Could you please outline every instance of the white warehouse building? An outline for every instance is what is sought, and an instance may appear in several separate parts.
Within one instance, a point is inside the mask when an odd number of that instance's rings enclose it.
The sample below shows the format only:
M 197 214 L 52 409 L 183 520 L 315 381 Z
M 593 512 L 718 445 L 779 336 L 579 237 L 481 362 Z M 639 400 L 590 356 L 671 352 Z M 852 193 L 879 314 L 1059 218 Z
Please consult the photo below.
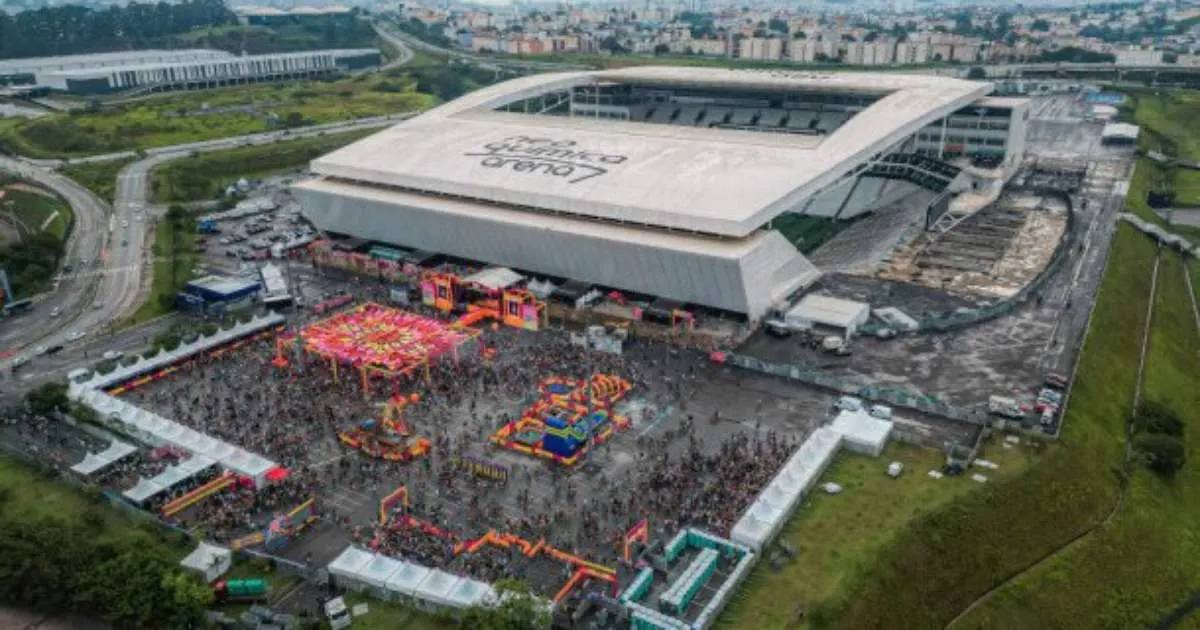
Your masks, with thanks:
M 293 188 L 306 216 L 322 231 L 518 269 L 529 276 L 569 279 L 604 287 L 660 297 L 758 320 L 816 280 L 821 272 L 770 224 L 783 213 L 847 217 L 872 210 L 923 187 L 943 196 L 960 169 L 920 151 L 917 134 L 989 95 L 991 84 L 935 76 L 853 73 L 844 74 L 672 67 L 640 67 L 526 76 L 476 91 L 312 162 L 315 177 Z
M 37 86 L 77 93 L 99 93 L 143 87 L 183 88 L 192 87 L 215 87 L 228 84 L 284 78 L 301 78 L 380 65 L 381 53 L 375 49 L 336 49 L 304 52 L 234 57 L 225 53 L 166 59 L 155 61 L 146 60 L 118 65 L 39 70 L 35 75 Z

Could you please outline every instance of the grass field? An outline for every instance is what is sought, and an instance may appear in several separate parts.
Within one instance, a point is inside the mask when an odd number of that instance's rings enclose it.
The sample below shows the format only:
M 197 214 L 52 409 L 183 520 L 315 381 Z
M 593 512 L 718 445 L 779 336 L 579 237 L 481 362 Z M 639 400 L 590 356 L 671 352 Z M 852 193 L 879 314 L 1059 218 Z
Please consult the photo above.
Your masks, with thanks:
M 96 534 L 99 541 L 132 541 L 136 544 L 151 546 L 160 546 L 159 538 L 144 529 L 122 512 L 110 506 L 102 499 L 94 499 L 77 489 L 48 476 L 6 456 L 0 456 L 0 492 L 4 497 L 4 509 L 10 514 L 19 514 L 30 521 L 47 520 L 54 522 L 66 519 L 75 519 L 88 511 L 99 516 L 103 525 Z M 165 547 L 173 562 L 181 560 L 190 551 L 184 545 Z
M 34 157 L 68 157 L 177 144 L 265 131 L 285 126 L 300 126 L 424 109 L 432 104 L 432 96 L 416 92 L 416 81 L 379 75 L 362 76 L 331 81 L 279 83 L 163 95 L 89 112 L 53 115 L 14 124 L 0 125 L 0 151 Z
M 772 227 L 779 232 L 801 252 L 806 254 L 811 252 L 854 222 L 850 220 L 843 220 L 839 221 L 824 217 L 786 213 L 778 217 L 772 221 Z
M 1183 417 L 1189 462 L 1173 481 L 1165 482 L 1142 467 L 1135 470 L 1124 509 L 1111 522 L 1086 541 L 1022 577 L 954 627 L 960 628 L 1030 627 L 1027 620 L 1039 620 L 1039 627 L 1066 628 L 1087 620 L 1091 627 L 1148 627 L 1200 589 L 1200 577 L 1195 570 L 1195 559 L 1200 557 L 1200 539 L 1195 533 L 1200 525 L 1200 394 L 1194 385 L 1200 344 L 1184 274 L 1189 270 L 1176 253 L 1163 252 L 1144 377 L 1144 398 L 1165 404 Z
M 46 226 L 46 230 L 53 234 L 60 240 L 64 239 L 68 234 L 72 219 L 72 212 L 69 205 L 57 197 L 16 189 L 9 188 L 0 199 L 0 207 L 6 215 L 10 212 L 32 233 L 38 232 L 45 221 L 53 216 L 53 220 Z
M 1140 140 L 1141 148 L 1157 150 L 1183 160 L 1200 161 L 1200 92 L 1173 90 L 1158 91 L 1137 91 L 1133 95 L 1136 100 L 1136 108 L 1133 115 L 1134 121 L 1145 128 L 1146 132 Z M 1200 206 L 1200 171 L 1183 168 L 1165 168 L 1152 161 L 1143 159 L 1147 163 L 1145 175 L 1148 184 L 1164 182 L 1175 191 L 1175 204 L 1181 206 Z M 1153 185 L 1148 190 L 1162 187 Z
M 155 203 L 188 202 L 218 198 L 228 186 L 243 178 L 252 180 L 303 168 L 313 159 L 378 131 L 367 130 L 347 133 L 333 134 L 256 146 L 200 154 L 167 163 L 154 171 L 152 183 Z
M 191 271 L 200 256 L 195 251 L 197 237 L 193 225 L 193 218 L 188 217 L 176 232 L 177 236 L 173 237 L 171 228 L 165 220 L 160 220 L 155 228 L 152 249 L 154 257 L 152 286 L 150 295 L 129 320 L 123 323 L 127 326 L 134 325 L 154 318 L 169 312 L 174 298 L 192 276 Z M 173 268 L 176 275 L 173 280 L 172 275 Z
M 814 491 L 784 529 L 780 538 L 794 544 L 798 554 L 777 572 L 765 561 L 760 562 L 716 626 L 721 629 L 734 630 L 745 628 L 765 630 L 802 629 L 825 617 L 839 602 L 851 596 L 855 576 L 870 567 L 872 557 L 913 519 L 957 496 L 983 488 L 966 476 L 933 480 L 925 473 L 943 467 L 946 457 L 939 451 L 911 446 L 892 441 L 881 458 L 871 458 L 842 451 L 822 479 L 843 485 L 844 492 L 836 496 Z M 998 471 L 984 471 L 993 482 L 1016 475 L 1037 459 L 1040 448 L 1027 441 L 1020 446 L 1006 449 L 995 440 L 987 446 L 982 456 L 999 464 Z M 904 463 L 905 473 L 896 480 L 883 474 L 888 463 L 895 461 Z M 793 619 L 795 607 L 804 608 L 805 617 Z
M 355 604 L 366 603 L 369 608 L 367 615 L 354 617 L 353 626 L 354 630 L 449 630 L 459 627 L 455 622 L 443 621 L 427 613 L 395 603 L 366 598 L 356 594 L 348 594 L 343 597 L 347 607 L 352 609 Z
M 75 164 L 60 168 L 60 172 L 88 189 L 105 201 L 111 203 L 115 200 L 116 179 L 121 169 L 133 161 L 134 158 L 119 160 L 113 160 L 105 162 Z
M 1044 455 L 1022 474 L 990 483 L 979 491 L 967 493 L 915 518 L 886 544 L 846 590 L 854 594 L 828 613 L 839 628 L 903 630 L 944 626 L 983 593 L 1058 548 L 1099 522 L 1113 506 L 1120 490 L 1117 470 L 1123 458 L 1124 423 L 1132 403 L 1142 325 L 1149 296 L 1149 279 L 1155 248 L 1151 241 L 1128 226 L 1121 226 L 1116 235 L 1066 416 L 1061 441 L 1048 446 Z

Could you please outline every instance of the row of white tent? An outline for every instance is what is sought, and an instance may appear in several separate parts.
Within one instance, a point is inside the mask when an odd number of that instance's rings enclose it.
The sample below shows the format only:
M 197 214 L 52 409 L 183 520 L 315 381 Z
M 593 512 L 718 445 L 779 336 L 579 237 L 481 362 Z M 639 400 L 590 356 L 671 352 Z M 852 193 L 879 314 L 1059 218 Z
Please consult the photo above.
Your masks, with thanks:
M 202 336 L 192 343 L 182 344 L 173 351 L 160 353 L 149 359 L 142 358 L 128 366 L 122 366 L 106 375 L 96 375 L 89 381 L 71 385 L 69 394 L 72 399 L 95 410 L 103 422 L 117 425 L 116 429 L 136 437 L 141 441 L 155 446 L 172 445 L 189 453 L 191 458 L 179 466 L 183 471 L 170 469 L 154 479 L 144 480 L 125 494 L 131 499 L 141 501 L 171 487 L 187 477 L 176 479 L 179 473 L 189 473 L 188 478 L 214 464 L 234 473 L 254 480 L 256 487 L 264 487 L 267 473 L 278 465 L 273 461 L 180 424 L 106 393 L 104 389 L 162 369 L 197 354 L 282 323 L 284 319 L 277 314 L 271 313 L 206 337 Z
M 98 453 L 89 453 L 78 463 L 71 468 L 72 472 L 85 477 L 93 475 L 126 458 L 137 452 L 137 447 L 118 440 L 113 440 L 105 450 Z
M 822 475 L 842 447 L 860 453 L 873 456 L 881 454 L 893 428 L 893 422 L 872 417 L 865 411 L 841 411 L 830 426 L 818 428 L 795 452 L 731 529 L 731 540 L 759 552 L 772 541 L 798 507 L 803 498 Z
M 136 503 L 141 503 L 173 488 L 201 474 L 217 465 L 217 461 L 202 455 L 196 455 L 174 466 L 169 467 L 159 474 L 151 478 L 141 478 L 134 487 L 123 492 L 123 496 Z
M 404 601 L 423 609 L 433 611 L 446 608 L 461 609 L 488 604 L 496 600 L 496 593 L 490 584 L 450 573 L 405 560 L 400 560 L 350 545 L 326 567 L 336 586 L 354 591 L 366 591 L 382 599 Z
M 139 356 L 136 361 L 128 365 L 119 365 L 112 371 L 106 374 L 95 373 L 91 379 L 78 384 L 73 384 L 71 390 L 95 389 L 102 390 L 169 366 L 198 353 L 220 346 L 285 322 L 285 317 L 273 312 L 263 315 L 257 315 L 247 322 L 237 324 L 226 330 L 220 330 L 208 336 L 201 336 L 189 343 L 184 343 L 169 351 L 163 350 L 149 359 Z
M 278 465 L 271 460 L 185 426 L 98 390 L 88 390 L 79 397 L 79 401 L 95 410 L 105 422 L 121 425 L 117 429 L 137 437 L 143 442 L 154 445 L 173 445 L 191 454 L 193 460 L 215 462 L 227 470 L 254 480 L 256 487 L 263 487 L 266 482 L 266 474 Z

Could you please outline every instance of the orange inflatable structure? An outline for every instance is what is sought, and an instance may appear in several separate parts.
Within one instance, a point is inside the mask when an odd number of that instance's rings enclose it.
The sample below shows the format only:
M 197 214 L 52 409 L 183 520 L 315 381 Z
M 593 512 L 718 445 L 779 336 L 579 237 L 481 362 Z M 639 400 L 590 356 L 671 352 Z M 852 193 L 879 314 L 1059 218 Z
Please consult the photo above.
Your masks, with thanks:
M 404 420 L 403 413 L 406 406 L 420 400 L 419 394 L 413 394 L 408 397 L 394 395 L 385 406 L 383 416 L 379 422 L 370 419 L 364 420 L 359 426 L 339 433 L 339 439 L 343 444 L 362 451 L 370 456 L 388 461 L 407 462 L 427 455 L 431 450 L 432 442 L 424 438 L 412 438 L 410 429 Z

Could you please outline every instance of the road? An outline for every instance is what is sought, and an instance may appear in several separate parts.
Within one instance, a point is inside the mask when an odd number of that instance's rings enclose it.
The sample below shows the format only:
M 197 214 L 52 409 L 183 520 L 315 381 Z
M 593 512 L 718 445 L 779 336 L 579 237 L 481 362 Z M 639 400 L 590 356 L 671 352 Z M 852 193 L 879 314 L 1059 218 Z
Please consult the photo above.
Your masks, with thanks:
M 588 65 L 525 60 L 500 56 L 495 57 L 476 55 L 458 50 L 443 48 L 421 40 L 413 36 L 388 26 L 375 25 L 376 31 L 390 42 L 401 42 L 410 48 L 469 63 L 494 71 L 504 69 L 554 71 L 589 70 L 594 68 Z
M 394 115 L 371 117 L 345 121 L 340 121 L 286 130 L 264 132 L 234 137 L 209 140 L 147 149 L 142 152 L 147 158 L 167 154 L 177 154 L 195 151 L 200 152 L 226 149 L 248 144 L 260 144 L 288 137 L 304 137 L 326 132 L 350 131 L 375 127 L 381 127 L 412 117 L 415 113 L 405 113 Z M 50 159 L 18 158 L 23 162 L 30 165 L 51 169 L 58 168 L 65 165 L 114 161 L 138 157 L 137 151 L 122 151 L 68 159 Z
M 76 223 L 67 244 L 64 260 L 72 262 L 77 268 L 63 276 L 56 289 L 36 300 L 33 311 L 12 320 L 0 329 L 0 350 L 17 353 L 0 361 L 0 370 L 7 370 L 17 356 L 29 356 L 39 346 L 69 345 L 69 334 L 78 330 L 92 339 L 136 311 L 150 287 L 150 246 L 156 217 L 149 212 L 150 184 L 153 169 L 167 162 L 198 152 L 209 152 L 312 136 L 335 131 L 350 131 L 383 127 L 416 114 L 406 114 L 371 118 L 158 148 L 147 151 L 145 157 L 124 167 L 118 176 L 115 201 L 110 214 L 108 205 L 89 191 L 68 178 L 53 172 L 39 161 L 0 157 L 0 170 L 11 172 L 49 188 L 65 198 L 75 212 Z M 93 160 L 116 159 L 133 155 L 127 153 L 119 156 L 94 156 Z M 25 369 L 37 371 L 44 360 L 39 359 Z M 48 316 L 56 308 L 62 312 L 57 318 Z
M 380 68 L 380 70 L 386 70 L 404 65 L 412 60 L 414 53 L 411 47 L 394 34 L 384 29 L 377 23 L 372 25 L 377 35 L 397 50 L 397 57 Z
M 12 350 L 37 344 L 52 345 L 64 341 L 68 332 L 78 326 L 81 314 L 91 309 L 92 304 L 104 288 L 93 277 L 68 275 L 59 282 L 56 289 L 37 301 L 33 310 L 12 320 L 0 330 L 0 350 Z M 108 205 L 87 189 L 62 175 L 0 155 L 0 171 L 10 172 L 54 191 L 66 200 L 74 212 L 74 226 L 66 244 L 64 260 L 77 261 L 83 260 L 98 261 L 106 249 L 108 236 L 107 225 Z M 57 317 L 49 316 L 56 308 L 62 313 Z M 0 366 L 6 367 L 12 360 L 4 360 Z

